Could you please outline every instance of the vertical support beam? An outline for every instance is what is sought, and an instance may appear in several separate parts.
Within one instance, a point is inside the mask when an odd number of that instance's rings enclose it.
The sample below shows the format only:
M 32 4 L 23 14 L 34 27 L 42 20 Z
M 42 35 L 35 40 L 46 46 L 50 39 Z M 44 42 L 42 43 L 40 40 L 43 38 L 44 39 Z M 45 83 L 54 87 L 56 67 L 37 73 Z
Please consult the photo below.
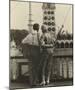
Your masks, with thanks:
M 69 78 L 69 67 L 68 62 L 69 64 L 68 58 L 66 58 L 67 66 L 67 78 Z

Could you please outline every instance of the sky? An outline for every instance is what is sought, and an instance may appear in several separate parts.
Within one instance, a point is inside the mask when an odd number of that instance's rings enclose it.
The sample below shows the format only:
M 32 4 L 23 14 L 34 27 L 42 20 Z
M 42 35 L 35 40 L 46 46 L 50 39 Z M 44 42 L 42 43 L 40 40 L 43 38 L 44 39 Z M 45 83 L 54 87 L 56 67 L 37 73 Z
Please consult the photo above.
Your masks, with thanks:
M 28 30 L 28 25 L 29 21 L 28 23 L 29 15 L 29 2 L 25 2 L 11 1 L 10 4 L 10 29 L 24 29 Z M 64 28 L 63 29 L 68 32 L 71 33 L 72 33 L 72 5 L 64 4 L 55 4 L 56 7 L 55 12 L 55 17 L 56 27 L 57 25 L 56 29 L 57 31 L 59 26 L 60 28 L 62 24 L 64 24 Z M 37 23 L 41 24 L 40 25 L 40 28 L 43 22 L 43 15 L 42 4 L 44 3 L 40 3 L 32 2 L 31 5 L 32 21 L 33 19 L 32 24 Z

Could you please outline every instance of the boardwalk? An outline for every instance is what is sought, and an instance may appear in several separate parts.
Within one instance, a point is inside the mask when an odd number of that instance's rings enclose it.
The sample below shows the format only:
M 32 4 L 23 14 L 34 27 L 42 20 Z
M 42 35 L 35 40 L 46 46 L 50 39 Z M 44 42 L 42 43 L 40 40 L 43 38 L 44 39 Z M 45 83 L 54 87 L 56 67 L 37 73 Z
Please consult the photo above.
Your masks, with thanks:
M 73 84 L 72 80 L 68 80 L 70 81 L 61 81 L 55 82 L 51 82 L 51 84 L 44 86 L 40 86 L 38 85 L 33 88 L 38 88 L 49 87 L 53 87 L 66 86 L 72 86 Z M 16 89 L 20 89 L 31 88 L 29 84 L 23 83 L 14 83 L 16 82 L 10 84 L 10 88 L 13 90 L 16 88 Z

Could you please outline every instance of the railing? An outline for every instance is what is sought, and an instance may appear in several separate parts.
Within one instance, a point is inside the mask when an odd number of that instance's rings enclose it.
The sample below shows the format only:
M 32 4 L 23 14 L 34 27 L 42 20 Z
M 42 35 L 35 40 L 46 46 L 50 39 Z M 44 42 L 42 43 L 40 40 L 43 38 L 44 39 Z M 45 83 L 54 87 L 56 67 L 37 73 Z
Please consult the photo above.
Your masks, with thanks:
M 54 61 L 54 66 L 53 73 L 54 77 L 53 75 L 52 78 L 55 78 L 60 79 L 58 78 L 59 76 L 61 80 L 63 78 L 67 79 L 65 78 L 73 78 L 73 49 L 71 48 L 56 48 L 53 55 Z M 14 79 L 18 78 L 18 76 L 22 75 L 21 73 L 22 71 L 21 70 L 21 66 L 24 65 L 28 65 L 28 69 L 30 69 L 30 65 L 31 61 L 30 62 L 29 58 L 31 55 L 32 54 L 34 54 L 32 53 L 39 55 L 37 54 L 41 51 L 39 51 L 41 49 L 37 46 L 34 47 L 38 49 L 34 49 L 33 51 L 33 49 L 31 50 L 31 46 L 24 46 L 23 49 L 23 55 L 25 56 L 17 56 L 13 57 L 12 55 L 11 59 L 11 63 L 10 61 L 11 64 L 15 59 L 15 63 L 17 64 L 15 64 L 17 69 L 13 71 L 15 72 L 11 74 L 14 74 L 11 76 L 17 75 L 15 76 L 16 78 L 12 78 Z M 29 77 L 30 73 L 29 75 L 30 70 L 27 71 L 23 74 L 24 76 L 28 75 Z M 36 50 L 39 52 L 36 53 Z M 34 48 L 33 46 L 32 48 Z M 65 73 L 66 71 L 66 75 Z M 31 54 L 30 53 L 31 51 Z M 13 67 L 12 68 L 13 70 Z

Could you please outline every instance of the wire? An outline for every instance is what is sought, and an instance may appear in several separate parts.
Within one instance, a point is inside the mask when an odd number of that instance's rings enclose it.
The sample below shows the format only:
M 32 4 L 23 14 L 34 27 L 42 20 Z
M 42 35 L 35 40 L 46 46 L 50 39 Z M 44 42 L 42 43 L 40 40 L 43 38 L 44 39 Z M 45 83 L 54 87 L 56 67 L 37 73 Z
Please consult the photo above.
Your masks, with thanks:
M 65 16 L 62 24 L 61 25 L 60 29 L 63 28 L 65 23 L 67 19 L 68 14 L 70 10 L 70 6 Z M 58 27 L 57 24 L 56 26 Z
M 68 14 L 70 10 L 70 6 L 64 18 L 62 25 L 64 25 L 64 24 L 67 19 Z

